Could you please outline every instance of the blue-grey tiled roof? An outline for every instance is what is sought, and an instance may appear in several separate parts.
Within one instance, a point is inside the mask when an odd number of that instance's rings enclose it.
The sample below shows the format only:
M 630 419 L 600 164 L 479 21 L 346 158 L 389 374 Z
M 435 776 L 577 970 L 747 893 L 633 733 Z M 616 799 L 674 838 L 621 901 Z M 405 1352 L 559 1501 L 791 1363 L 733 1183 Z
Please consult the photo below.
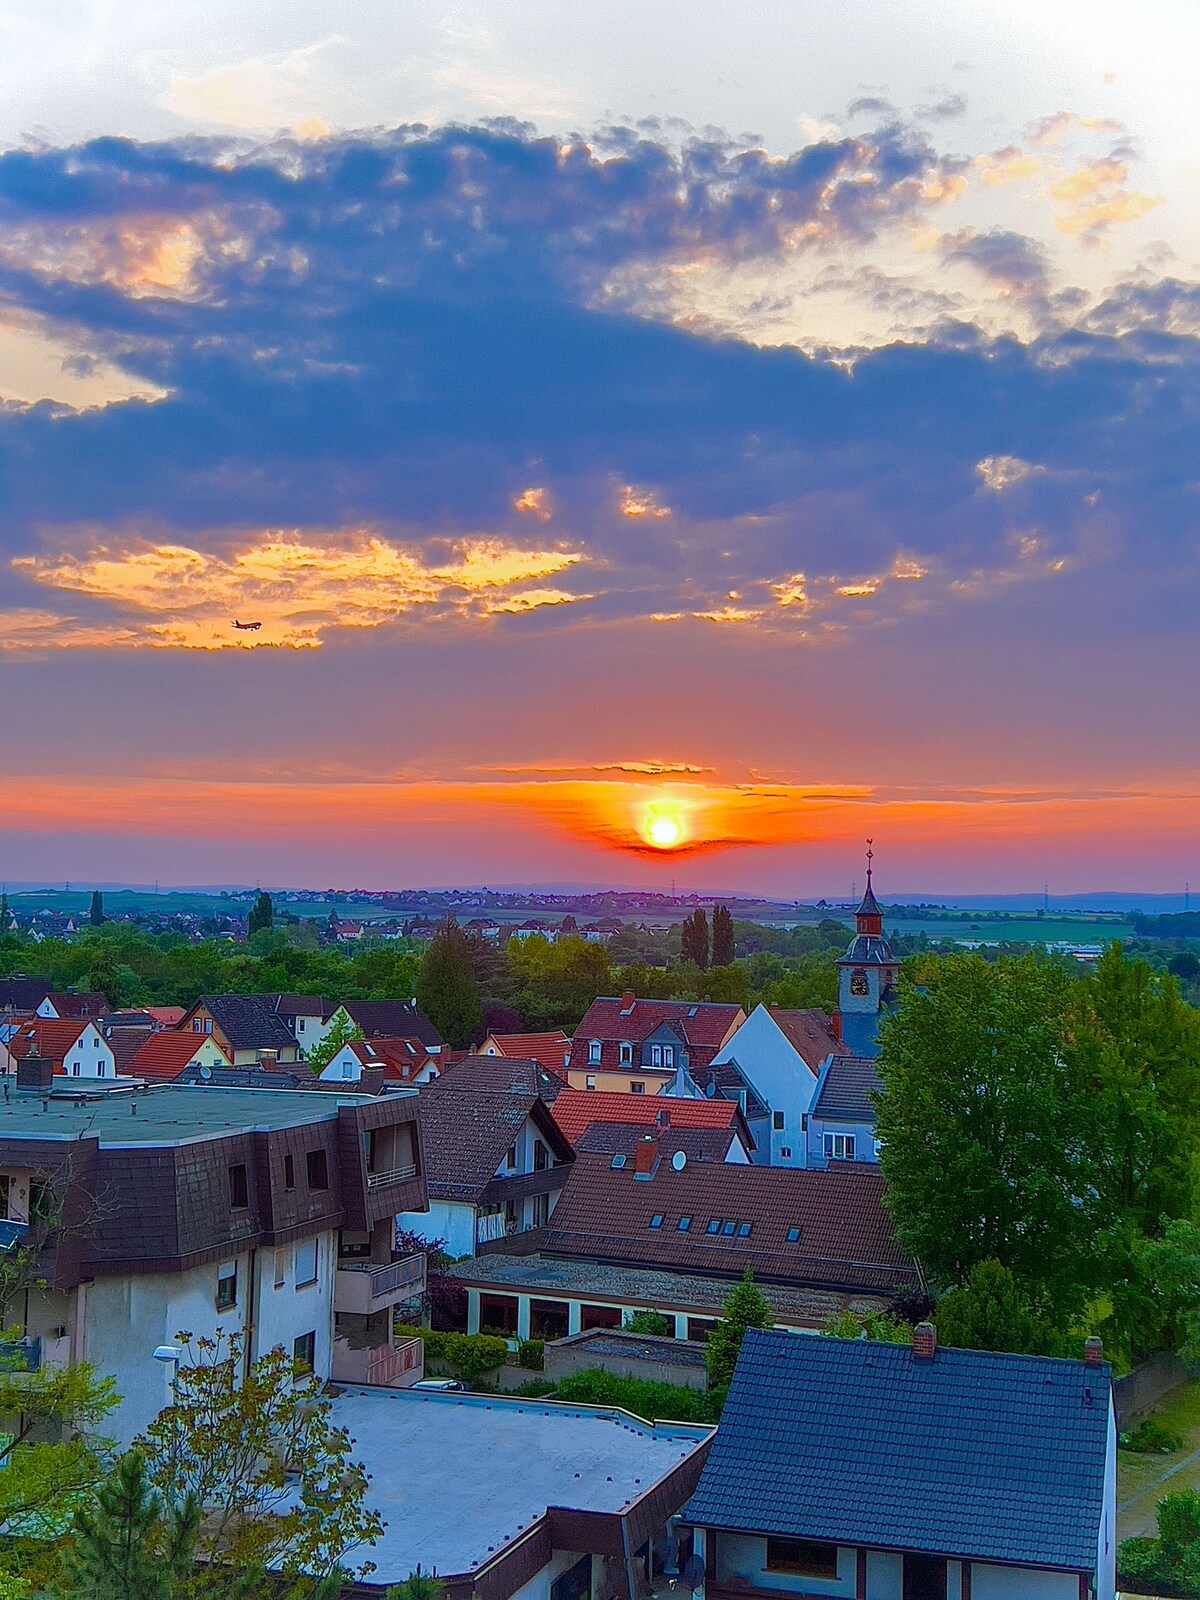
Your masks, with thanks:
M 885 936 L 872 934 L 856 934 L 850 944 L 844 957 L 840 958 L 842 963 L 857 965 L 897 965 L 897 961 L 889 941 Z
M 813 1118 L 874 1125 L 875 1109 L 869 1095 L 882 1087 L 876 1073 L 874 1060 L 866 1057 L 834 1055 L 826 1068 L 812 1110 Z
M 1110 1371 L 1107 1365 L 940 1348 L 932 1362 L 915 1361 L 908 1346 L 753 1330 L 746 1337 L 714 1444 L 694 1495 L 684 1511 L 686 1521 L 711 1527 L 1092 1573 L 1096 1564 L 1109 1422 Z

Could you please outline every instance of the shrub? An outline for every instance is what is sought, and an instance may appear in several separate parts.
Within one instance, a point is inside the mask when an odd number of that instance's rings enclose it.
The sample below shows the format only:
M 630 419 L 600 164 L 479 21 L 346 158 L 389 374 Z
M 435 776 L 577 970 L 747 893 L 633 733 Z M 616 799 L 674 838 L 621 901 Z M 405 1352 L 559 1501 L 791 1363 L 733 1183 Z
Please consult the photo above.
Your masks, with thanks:
M 458 1377 L 469 1383 L 504 1365 L 508 1352 L 506 1339 L 487 1335 L 473 1335 L 451 1334 L 445 1336 L 443 1358 Z
M 517 1364 L 525 1369 L 539 1371 L 544 1370 L 544 1341 L 537 1339 L 519 1341 L 517 1353 Z
M 1136 1453 L 1153 1453 L 1170 1454 L 1182 1449 L 1184 1442 L 1183 1437 L 1152 1417 L 1143 1421 L 1133 1429 L 1120 1435 L 1119 1442 L 1121 1448 Z
M 704 1423 L 715 1422 L 719 1417 L 721 1396 L 667 1383 L 622 1377 L 598 1368 L 565 1377 L 557 1386 L 555 1398 L 582 1404 L 620 1407 L 650 1421 L 663 1419 L 675 1421 Z
M 674 1333 L 674 1321 L 662 1313 L 646 1310 L 640 1310 L 628 1314 L 623 1324 L 623 1330 L 648 1336 L 663 1337 L 671 1337 Z

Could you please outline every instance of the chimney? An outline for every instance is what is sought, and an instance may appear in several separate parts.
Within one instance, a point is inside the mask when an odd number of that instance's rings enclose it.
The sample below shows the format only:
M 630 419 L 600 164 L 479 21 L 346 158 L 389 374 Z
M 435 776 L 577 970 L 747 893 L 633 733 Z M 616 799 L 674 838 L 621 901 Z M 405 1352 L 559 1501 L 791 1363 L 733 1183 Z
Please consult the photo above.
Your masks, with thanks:
M 257 1051 L 257 1065 L 261 1068 L 274 1068 L 278 1063 L 278 1049 L 264 1048 Z
M 52 1059 L 43 1057 L 33 1051 L 17 1062 L 16 1081 L 18 1089 L 37 1089 L 48 1090 L 52 1086 L 54 1074 L 54 1063 Z
M 1101 1338 L 1093 1336 L 1086 1339 L 1084 1343 L 1084 1364 L 1091 1366 L 1100 1365 L 1104 1359 L 1103 1344 Z
M 626 990 L 622 992 L 621 1001 L 622 1010 L 626 1010 L 632 1007 L 635 1003 L 636 997 L 633 991 Z
M 664 1106 L 658 1109 L 656 1113 L 656 1122 L 659 1127 L 666 1127 L 670 1126 L 670 1109 Z
M 658 1165 L 659 1155 L 657 1138 L 654 1133 L 647 1133 L 639 1139 L 635 1149 L 635 1162 L 634 1177 L 644 1181 L 649 1180 L 653 1175 Z
M 912 1345 L 912 1360 L 917 1361 L 933 1361 L 936 1355 L 937 1341 L 936 1327 L 932 1322 L 924 1321 L 914 1327 Z
M 842 1042 L 842 1021 L 840 1011 L 836 1010 L 831 1015 L 831 1031 L 834 1037 L 840 1042 Z

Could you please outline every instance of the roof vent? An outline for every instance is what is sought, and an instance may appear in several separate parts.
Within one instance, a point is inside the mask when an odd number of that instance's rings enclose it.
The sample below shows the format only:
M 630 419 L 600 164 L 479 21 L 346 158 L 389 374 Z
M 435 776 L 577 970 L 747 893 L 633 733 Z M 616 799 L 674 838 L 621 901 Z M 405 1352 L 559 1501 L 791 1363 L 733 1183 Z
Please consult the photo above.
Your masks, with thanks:
M 685 1151 L 681 1150 L 677 1150 L 672 1157 L 671 1165 L 674 1171 L 679 1172 L 683 1171 L 687 1163 L 687 1156 Z

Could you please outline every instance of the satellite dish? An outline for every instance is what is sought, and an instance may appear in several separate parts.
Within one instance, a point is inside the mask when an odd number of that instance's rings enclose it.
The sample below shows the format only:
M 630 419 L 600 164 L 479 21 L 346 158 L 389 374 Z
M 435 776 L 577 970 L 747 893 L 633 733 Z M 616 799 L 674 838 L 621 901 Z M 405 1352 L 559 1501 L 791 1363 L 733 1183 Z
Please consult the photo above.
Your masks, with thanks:
M 205 1064 L 200 1066 L 199 1071 L 199 1075 L 203 1081 L 207 1081 L 211 1079 L 212 1075 L 212 1068 Z
M 698 1554 L 692 1554 L 685 1563 L 682 1570 L 683 1581 L 686 1587 L 693 1590 L 698 1589 L 705 1579 L 705 1562 Z
M 680 1173 L 685 1167 L 687 1163 L 686 1151 L 678 1150 L 672 1156 L 671 1163 L 673 1170 Z

